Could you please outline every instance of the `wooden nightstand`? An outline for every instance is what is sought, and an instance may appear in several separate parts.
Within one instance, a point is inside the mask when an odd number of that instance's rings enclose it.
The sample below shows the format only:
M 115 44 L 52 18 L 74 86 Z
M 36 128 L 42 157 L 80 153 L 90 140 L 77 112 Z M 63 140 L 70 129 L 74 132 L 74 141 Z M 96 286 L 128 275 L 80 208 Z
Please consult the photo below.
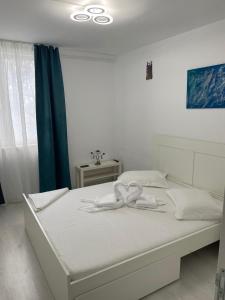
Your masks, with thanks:
M 103 161 L 102 160 L 101 165 L 96 165 L 93 163 L 79 165 L 75 167 L 76 179 L 76 186 L 77 188 L 95 184 L 107 182 L 116 180 L 117 178 L 121 173 L 122 165 L 121 167 L 121 162 L 117 160 L 106 160 L 108 161 Z

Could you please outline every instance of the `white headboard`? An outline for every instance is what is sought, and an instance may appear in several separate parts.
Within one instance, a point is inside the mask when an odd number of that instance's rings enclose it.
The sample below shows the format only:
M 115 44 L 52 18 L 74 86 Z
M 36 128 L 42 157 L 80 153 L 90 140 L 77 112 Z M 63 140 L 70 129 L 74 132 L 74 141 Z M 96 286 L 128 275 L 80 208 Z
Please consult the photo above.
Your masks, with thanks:
M 219 198 L 223 198 L 225 183 L 225 144 L 184 138 L 164 135 L 159 135 L 154 138 L 155 163 L 154 167 L 160 170 L 168 173 L 168 178 L 174 181 L 181 182 L 189 185 L 207 190 L 215 196 Z

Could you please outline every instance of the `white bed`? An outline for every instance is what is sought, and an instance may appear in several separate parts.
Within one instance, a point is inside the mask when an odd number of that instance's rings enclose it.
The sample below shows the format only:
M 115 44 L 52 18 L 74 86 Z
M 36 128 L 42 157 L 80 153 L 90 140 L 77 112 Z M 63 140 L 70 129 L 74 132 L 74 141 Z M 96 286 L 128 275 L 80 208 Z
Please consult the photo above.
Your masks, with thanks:
M 163 189 L 151 188 L 145 188 L 145 192 L 156 194 L 161 199 L 168 203 L 165 207 L 166 213 L 160 213 L 126 208 L 98 213 L 88 213 L 78 209 L 84 204 L 79 201 L 83 198 L 92 198 L 112 191 L 112 183 L 108 183 L 75 190 L 70 192 L 41 212 L 35 214 L 27 198 L 25 211 L 26 229 L 50 286 L 56 299 L 64 300 L 112 300 L 138 299 L 179 278 L 180 266 L 180 258 L 185 255 L 219 239 L 219 222 L 207 221 L 177 221 L 173 214 L 174 207 Z M 216 198 L 221 198 L 223 186 L 218 185 L 218 176 L 225 175 L 225 145 L 163 136 L 158 136 L 156 140 L 157 167 L 169 173 L 170 186 L 175 187 L 183 185 L 196 186 L 210 190 Z M 201 164 L 203 155 L 209 155 L 209 160 L 205 160 L 208 164 Z M 205 174 L 208 165 L 211 174 Z M 204 172 L 205 179 L 199 176 Z M 196 156 L 201 154 L 200 162 Z
M 87 199 L 104 195 L 112 192 L 113 188 L 112 182 L 103 184 L 75 190 L 71 191 L 42 211 L 37 214 L 38 219 L 46 232 L 60 257 L 70 274 L 72 280 L 77 280 L 128 259 L 163 245 L 217 224 L 219 222 L 207 221 L 179 221 L 174 218 L 174 206 L 167 195 L 165 189 L 153 188 L 144 188 L 145 193 L 151 193 L 158 196 L 162 200 L 168 204 L 160 209 L 166 210 L 166 213 L 153 212 L 145 210 L 139 210 L 126 207 L 118 210 L 98 213 L 88 213 L 78 209 L 85 205 L 80 199 Z M 180 185 L 170 182 L 171 187 L 180 187 Z

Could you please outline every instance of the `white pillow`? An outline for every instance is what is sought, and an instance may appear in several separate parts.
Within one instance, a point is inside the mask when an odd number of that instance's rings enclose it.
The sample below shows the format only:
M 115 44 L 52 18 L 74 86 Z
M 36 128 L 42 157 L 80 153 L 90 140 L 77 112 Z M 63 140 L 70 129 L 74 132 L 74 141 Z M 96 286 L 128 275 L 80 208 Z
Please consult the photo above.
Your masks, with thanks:
M 202 190 L 185 188 L 180 189 L 170 189 L 167 193 L 175 204 L 176 210 L 175 215 L 176 219 L 180 220 L 184 219 L 189 220 L 213 220 L 222 219 L 223 202 L 214 198 L 207 192 Z
M 122 174 L 118 177 L 118 180 L 125 184 L 129 184 L 131 182 L 135 182 L 143 186 L 155 187 L 164 188 L 168 188 L 168 184 L 166 180 L 166 178 L 167 174 L 159 171 L 153 170 L 145 171 L 140 170 L 142 171 L 127 171 Z

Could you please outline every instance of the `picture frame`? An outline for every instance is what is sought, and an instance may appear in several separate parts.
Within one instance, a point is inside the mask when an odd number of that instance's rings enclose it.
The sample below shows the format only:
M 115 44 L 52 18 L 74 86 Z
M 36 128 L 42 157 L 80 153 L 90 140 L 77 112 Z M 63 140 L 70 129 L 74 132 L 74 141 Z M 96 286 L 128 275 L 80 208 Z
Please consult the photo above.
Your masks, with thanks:
M 187 72 L 187 96 L 186 109 L 204 109 L 225 108 L 225 64 L 216 65 L 205 67 L 189 70 Z

